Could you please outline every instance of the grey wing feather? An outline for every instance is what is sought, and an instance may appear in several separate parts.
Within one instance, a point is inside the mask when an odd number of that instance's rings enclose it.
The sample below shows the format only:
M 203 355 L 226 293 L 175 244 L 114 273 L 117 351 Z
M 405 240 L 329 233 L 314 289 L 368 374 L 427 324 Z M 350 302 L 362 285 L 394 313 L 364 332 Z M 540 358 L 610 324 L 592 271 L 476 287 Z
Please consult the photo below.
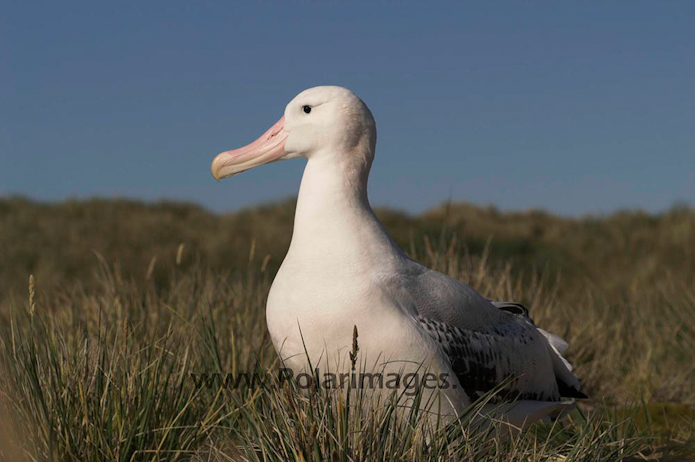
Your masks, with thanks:
M 525 318 L 533 322 L 533 321 L 530 317 L 528 309 L 522 304 L 517 302 L 501 301 L 490 301 L 494 306 L 499 309 Z
M 561 396 L 565 397 L 582 398 L 588 398 L 585 394 L 580 392 L 580 384 L 577 378 L 572 373 L 573 369 L 571 365 L 562 355 L 568 348 L 568 343 L 560 337 L 537 327 L 537 330 L 546 341 L 552 352 L 551 357 L 556 378 Z M 502 301 L 491 301 L 491 303 L 499 309 L 516 315 L 535 325 L 526 307 L 520 303 L 516 302 Z
M 530 317 L 527 309 L 521 303 L 491 301 L 460 281 L 411 261 L 407 271 L 403 272 L 394 285 L 405 289 L 416 307 L 418 320 L 430 336 L 434 338 L 448 357 L 461 384 L 471 392 L 468 396 L 473 398 L 495 387 L 508 378 L 515 380 L 508 393 L 527 399 L 559 400 L 560 396 L 575 397 L 585 397 L 579 390 L 579 383 L 566 360 L 559 353 L 564 350 L 561 339 L 537 328 Z

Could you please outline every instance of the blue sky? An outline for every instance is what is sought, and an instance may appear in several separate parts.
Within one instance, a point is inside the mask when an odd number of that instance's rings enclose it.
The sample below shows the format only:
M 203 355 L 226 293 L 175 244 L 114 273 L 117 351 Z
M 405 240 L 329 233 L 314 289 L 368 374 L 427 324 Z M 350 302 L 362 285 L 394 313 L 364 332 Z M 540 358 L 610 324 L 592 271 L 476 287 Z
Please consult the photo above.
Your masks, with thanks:
M 369 105 L 377 120 L 379 138 L 370 183 L 371 203 L 419 212 L 448 199 L 495 205 L 503 209 L 541 208 L 568 215 L 609 212 L 622 207 L 661 211 L 679 200 L 693 203 L 695 184 L 695 2 L 468 2 L 457 7 L 443 2 L 424 7 L 424 2 L 379 4 L 370 3 L 248 2 L 243 7 L 231 2 L 13 2 L 4 5 L 0 28 L 0 195 L 19 194 L 43 200 L 61 200 L 69 197 L 122 196 L 152 200 L 163 198 L 196 201 L 215 211 L 227 211 L 296 194 L 305 161 L 295 160 L 268 165 L 216 184 L 208 169 L 216 153 L 250 143 L 280 117 L 286 103 L 305 88 L 326 83 L 351 88 Z

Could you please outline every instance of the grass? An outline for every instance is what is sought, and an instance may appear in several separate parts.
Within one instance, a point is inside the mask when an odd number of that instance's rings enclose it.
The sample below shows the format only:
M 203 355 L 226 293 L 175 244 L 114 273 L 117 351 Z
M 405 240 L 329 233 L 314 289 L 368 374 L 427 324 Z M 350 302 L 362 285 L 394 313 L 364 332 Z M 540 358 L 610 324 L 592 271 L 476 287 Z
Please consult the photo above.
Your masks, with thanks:
M 695 212 L 681 207 L 657 216 L 627 211 L 606 217 L 561 218 L 538 212 L 507 214 L 465 205 L 448 205 L 415 217 L 382 209 L 379 214 L 402 247 L 421 262 L 467 282 L 490 298 L 519 300 L 529 305 L 537 325 L 564 337 L 571 344 L 567 354 L 591 399 L 563 421 L 538 425 L 504 442 L 490 437 L 467 419 L 440 429 L 417 414 L 398 414 L 389 404 L 370 412 L 322 390 L 301 394 L 289 383 L 276 383 L 278 360 L 267 334 L 264 312 L 265 297 L 291 235 L 292 201 L 219 217 L 185 203 L 149 205 L 122 201 L 94 201 L 47 205 L 16 199 L 0 200 L 0 314 L 0 451 L 5 460 L 478 460 L 482 461 L 695 460 L 695 254 Z M 242 381 L 234 388 L 220 380 L 196 388 L 196 374 L 256 372 L 271 377 L 272 386 L 257 387 Z

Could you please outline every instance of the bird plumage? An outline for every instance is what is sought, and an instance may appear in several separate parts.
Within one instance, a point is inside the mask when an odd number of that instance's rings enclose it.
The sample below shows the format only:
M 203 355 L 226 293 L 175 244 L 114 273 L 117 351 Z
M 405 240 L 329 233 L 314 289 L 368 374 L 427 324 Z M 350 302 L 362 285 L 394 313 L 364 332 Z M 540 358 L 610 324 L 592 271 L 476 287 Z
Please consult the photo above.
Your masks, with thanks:
M 308 364 L 336 371 L 349 370 L 353 327 L 359 329 L 361 364 L 371 371 L 418 371 L 423 364 L 451 376 L 453 387 L 443 391 L 446 404 L 443 414 L 452 415 L 501 383 L 510 383 L 500 398 L 520 400 L 514 411 L 522 421 L 536 419 L 567 407 L 562 396 L 581 397 L 579 383 L 561 354 L 567 347 L 563 340 L 536 327 L 524 305 L 512 302 L 491 302 L 466 284 L 417 263 L 403 253 L 374 214 L 367 196 L 367 181 L 376 145 L 376 127 L 370 110 L 355 94 L 341 87 L 317 87 L 301 93 L 286 106 L 284 117 L 258 140 L 247 147 L 220 154 L 213 163 L 213 174 L 218 180 L 263 163 L 302 156 L 308 160 L 300 187 L 291 246 L 272 284 L 266 309 L 267 323 L 274 345 L 285 365 L 298 372 L 306 370 Z

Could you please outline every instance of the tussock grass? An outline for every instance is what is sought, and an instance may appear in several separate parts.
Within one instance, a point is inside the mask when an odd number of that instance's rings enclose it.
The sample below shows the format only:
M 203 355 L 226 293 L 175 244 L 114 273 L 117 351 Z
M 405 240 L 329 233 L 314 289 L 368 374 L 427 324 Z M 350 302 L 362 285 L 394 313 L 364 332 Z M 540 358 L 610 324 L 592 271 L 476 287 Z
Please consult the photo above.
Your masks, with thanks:
M 676 210 L 661 217 L 619 216 L 587 220 L 567 220 L 545 215 L 506 215 L 490 210 L 455 208 L 416 218 L 384 212 L 402 246 L 421 262 L 465 281 L 488 297 L 526 302 L 538 325 L 569 340 L 568 356 L 591 399 L 564 420 L 536 426 L 506 441 L 491 437 L 464 417 L 458 424 L 440 428 L 416 413 L 402 415 L 388 405 L 369 412 L 322 391 L 299 393 L 289 382 L 260 388 L 242 381 L 234 388 L 219 380 L 198 388 L 191 374 L 233 374 L 245 372 L 277 377 L 277 357 L 267 335 L 263 305 L 280 255 L 267 256 L 273 244 L 281 251 L 285 243 L 279 235 L 291 203 L 221 218 L 181 205 L 158 206 L 99 202 L 58 206 L 27 205 L 23 213 L 0 208 L 0 220 L 17 228 L 27 225 L 36 207 L 74 207 L 71 224 L 57 211 L 55 233 L 73 233 L 60 228 L 80 229 L 84 243 L 58 250 L 45 247 L 52 227 L 44 223 L 45 231 L 25 230 L 24 235 L 35 244 L 35 263 L 17 263 L 11 272 L 2 259 L 4 296 L 0 298 L 0 449 L 7 460 L 474 460 L 486 461 L 683 460 L 695 457 L 695 360 L 695 296 L 691 247 L 672 253 L 692 240 L 692 213 Z M 152 227 L 175 225 L 178 215 L 202 221 L 188 230 L 190 241 L 177 234 L 146 236 Z M 575 242 L 556 229 L 575 229 L 583 254 L 568 247 L 574 267 L 563 268 L 555 237 Z M 235 231 L 219 223 L 234 222 L 249 238 L 234 251 L 222 244 L 200 244 L 209 233 L 222 241 Z M 2 236 L 12 235 L 22 249 L 9 251 L 8 240 L 0 241 L 4 257 L 29 252 L 18 231 L 0 227 Z M 118 233 L 98 221 L 100 207 L 120 213 Z M 122 206 L 150 215 L 148 224 L 127 224 Z M 74 274 L 61 270 L 59 254 L 85 263 Z M 668 228 L 661 220 L 680 223 L 670 238 L 652 243 Z M 206 254 L 218 251 L 234 262 L 225 269 Z M 593 254 L 606 264 L 604 273 L 590 261 Z M 512 253 L 518 241 L 535 251 Z M 134 258 L 131 237 L 145 254 Z M 628 233 L 644 220 L 649 226 L 636 229 L 637 238 Z M 657 262 L 643 269 L 639 260 Z M 36 271 L 33 282 L 23 273 Z M 23 208 L 15 199 L 8 208 Z M 253 230 L 264 227 L 254 242 Z M 13 284 L 15 272 L 24 280 Z M 623 239 L 624 247 L 610 247 Z M 627 254 L 639 248 L 639 257 Z M 88 230 L 98 228 L 101 238 Z M 468 228 L 470 238 L 460 237 Z

